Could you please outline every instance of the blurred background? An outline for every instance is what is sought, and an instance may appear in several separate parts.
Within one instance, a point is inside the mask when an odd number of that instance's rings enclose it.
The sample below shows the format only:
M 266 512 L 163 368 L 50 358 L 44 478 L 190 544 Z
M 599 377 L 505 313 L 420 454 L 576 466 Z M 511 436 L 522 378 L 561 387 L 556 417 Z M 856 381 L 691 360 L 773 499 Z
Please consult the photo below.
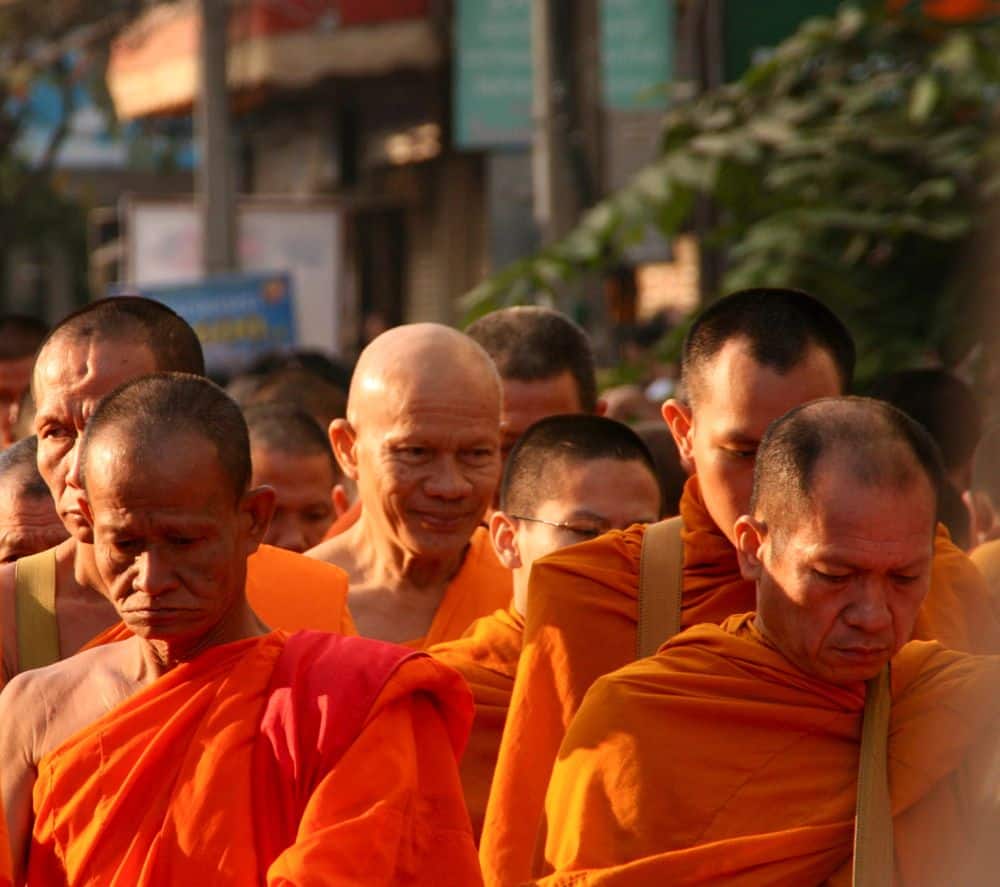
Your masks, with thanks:
M 164 300 L 197 325 L 216 376 L 225 381 L 276 351 L 319 352 L 348 367 L 363 344 L 392 324 L 429 319 L 461 326 L 496 306 L 536 302 L 560 308 L 584 326 L 594 339 L 613 414 L 635 422 L 657 417 L 657 404 L 673 390 L 678 347 L 690 312 L 718 295 L 745 286 L 794 286 L 815 293 L 845 318 L 860 343 L 860 385 L 892 370 L 945 366 L 975 389 L 988 418 L 996 413 L 1000 303 L 997 100 L 1000 93 L 1000 20 L 992 0 L 937 0 L 843 4 L 827 0 L 182 0 L 0 0 L 0 309 L 53 322 L 89 298 L 134 291 Z

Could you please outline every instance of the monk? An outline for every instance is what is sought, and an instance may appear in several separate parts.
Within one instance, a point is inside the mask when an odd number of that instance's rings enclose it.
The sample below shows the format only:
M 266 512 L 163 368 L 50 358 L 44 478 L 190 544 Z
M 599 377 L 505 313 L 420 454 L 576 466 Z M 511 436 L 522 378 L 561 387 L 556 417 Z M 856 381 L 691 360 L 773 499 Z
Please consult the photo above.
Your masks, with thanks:
M 18 441 L 0 454 L 0 563 L 10 563 L 20 558 L 53 547 L 68 537 L 68 533 L 58 516 L 49 490 L 37 469 L 37 438 L 33 436 Z
M 773 425 L 760 445 L 750 511 L 734 525 L 741 573 L 756 586 L 756 611 L 694 627 L 668 641 L 654 657 L 629 665 L 595 683 L 569 729 L 545 801 L 550 814 L 545 863 L 555 874 L 537 882 L 548 885 L 654 885 L 849 884 L 865 685 L 892 660 L 891 726 L 888 735 L 888 785 L 891 793 L 896 885 L 994 884 L 998 861 L 995 832 L 1000 806 L 1000 745 L 1000 657 L 951 652 L 936 642 L 907 642 L 931 581 L 938 493 L 945 481 L 939 454 L 923 428 L 896 409 L 879 401 L 841 398 L 804 405 Z M 992 869 L 982 868 L 984 853 L 992 856 Z
M 48 329 L 44 323 L 30 316 L 15 314 L 0 315 L 0 449 L 10 446 L 18 439 L 19 415 L 30 385 L 32 368 L 36 351 L 46 336 Z
M 577 413 L 602 414 L 605 405 L 598 399 L 593 350 L 587 334 L 565 315 L 548 308 L 536 306 L 517 306 L 492 311 L 466 328 L 466 333 L 483 347 L 493 360 L 500 375 L 503 391 L 501 418 L 501 449 L 504 462 L 516 440 L 529 426 L 546 416 Z
M 748 509 L 757 447 L 768 425 L 796 405 L 847 391 L 853 373 L 854 345 L 846 328 L 826 307 L 803 292 L 757 288 L 733 294 L 709 306 L 693 323 L 682 349 L 681 396 L 664 403 L 663 416 L 691 473 L 681 501 L 684 552 L 681 624 L 716 623 L 754 608 L 754 586 L 740 574 L 734 543 L 734 521 Z M 595 679 L 634 660 L 636 651 L 640 554 L 645 528 L 635 527 L 539 560 L 533 570 L 522 652 L 480 846 L 484 877 L 490 886 L 521 884 L 531 876 L 537 848 L 544 846 L 544 794 L 566 727 Z M 943 526 L 937 534 L 932 592 L 917 619 L 917 637 L 939 639 L 955 649 L 980 652 L 997 650 L 1000 633 L 981 578 L 966 556 L 951 543 Z
M 349 575 L 349 605 L 360 635 L 422 648 L 459 637 L 475 619 L 510 605 L 511 577 L 496 558 L 481 522 L 499 479 L 500 384 L 489 356 L 466 335 L 439 324 L 415 324 L 393 328 L 373 340 L 361 354 L 350 387 L 347 418 L 334 420 L 330 428 L 331 443 L 343 472 L 357 484 L 362 505 L 359 520 L 349 529 L 306 553 L 339 566 Z
M 78 471 L 79 438 L 98 402 L 125 381 L 162 369 L 204 374 L 201 346 L 192 328 L 167 307 L 148 299 L 124 297 L 94 302 L 57 324 L 39 351 L 32 382 L 37 409 L 35 427 L 38 438 L 38 466 L 71 538 L 52 549 L 0 568 L 0 635 L 3 647 L 3 675 L 6 680 L 23 669 L 44 665 L 73 654 L 100 634 L 103 641 L 128 634 L 107 598 L 94 561 L 91 529 L 79 506 L 82 491 Z M 288 630 L 307 628 L 354 633 L 346 605 L 346 576 L 339 570 L 270 546 L 262 546 L 250 560 L 247 594 L 254 609 L 267 625 Z
M 269 485 L 276 493 L 276 506 L 264 541 L 277 547 L 296 552 L 303 552 L 322 541 L 334 518 L 333 492 L 339 473 L 325 433 L 312 416 L 292 404 L 266 403 L 246 408 L 244 412 L 250 435 L 254 486 Z
M 530 569 L 536 559 L 561 548 L 596 537 L 609 530 L 657 520 L 660 509 L 660 492 L 652 458 L 638 436 L 625 425 L 597 416 L 571 415 L 545 418 L 528 429 L 515 443 L 506 464 L 500 491 L 500 507 L 490 518 L 490 536 L 500 561 L 512 572 L 514 597 L 510 607 L 478 619 L 460 639 L 431 647 L 429 653 L 460 672 L 473 690 L 477 716 L 461 767 L 463 787 L 475 835 L 480 832 L 520 652 Z
M 133 635 L 15 678 L 0 695 L 0 773 L 16 878 L 28 885 L 326 884 L 477 884 L 479 874 L 456 766 L 473 712 L 468 692 L 456 674 L 425 656 L 377 642 L 309 631 L 292 634 L 267 630 L 246 600 L 247 560 L 266 532 L 275 494 L 268 487 L 252 488 L 248 434 L 238 407 L 213 383 L 195 376 L 165 372 L 132 380 L 102 402 L 90 418 L 80 453 L 81 511 L 93 529 L 95 558 L 108 598 Z

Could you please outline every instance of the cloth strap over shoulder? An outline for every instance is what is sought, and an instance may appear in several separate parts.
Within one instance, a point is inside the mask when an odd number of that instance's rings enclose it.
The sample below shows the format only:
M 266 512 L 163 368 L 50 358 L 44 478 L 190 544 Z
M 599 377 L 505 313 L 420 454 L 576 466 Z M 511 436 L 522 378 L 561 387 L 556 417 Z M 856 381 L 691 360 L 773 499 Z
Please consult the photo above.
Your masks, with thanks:
M 19 670 L 23 671 L 52 664 L 60 660 L 58 624 L 55 609 L 56 566 L 55 549 L 48 550 L 18 559 L 15 564 L 15 599 Z
M 643 536 L 640 558 L 638 609 L 639 614 L 636 653 L 637 659 L 652 656 L 664 642 L 679 632 L 681 624 L 681 605 L 683 581 L 683 544 L 681 536 L 683 521 L 679 515 L 647 526 Z
M 894 848 L 893 843 L 893 822 L 888 780 L 888 738 L 891 709 L 891 691 L 890 668 L 888 663 L 877 676 L 867 682 L 861 741 L 854 840 L 853 887 L 884 887 L 893 883 Z

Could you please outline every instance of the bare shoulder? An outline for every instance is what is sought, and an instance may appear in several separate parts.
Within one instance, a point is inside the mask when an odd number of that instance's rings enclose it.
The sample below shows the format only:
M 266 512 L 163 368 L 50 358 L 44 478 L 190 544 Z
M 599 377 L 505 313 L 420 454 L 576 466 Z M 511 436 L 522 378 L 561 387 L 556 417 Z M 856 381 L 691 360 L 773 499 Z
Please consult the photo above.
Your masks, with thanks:
M 350 553 L 350 547 L 344 544 L 343 533 L 341 535 L 322 542 L 304 553 L 307 557 L 333 564 L 349 571 L 352 560 Z
M 0 651 L 2 651 L 2 672 L 5 679 L 16 673 L 18 669 L 15 585 L 15 563 L 0 564 Z

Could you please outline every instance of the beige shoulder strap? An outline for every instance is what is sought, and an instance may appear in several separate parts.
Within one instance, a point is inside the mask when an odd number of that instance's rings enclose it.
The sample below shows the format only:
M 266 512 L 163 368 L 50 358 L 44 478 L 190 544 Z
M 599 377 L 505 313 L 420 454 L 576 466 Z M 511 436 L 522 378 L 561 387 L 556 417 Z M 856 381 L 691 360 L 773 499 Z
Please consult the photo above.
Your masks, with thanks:
M 15 598 L 19 670 L 23 671 L 51 664 L 59 660 L 59 640 L 55 609 L 56 562 L 54 548 L 36 554 L 21 558 L 15 562 Z
M 893 883 L 893 869 L 894 861 L 892 812 L 888 781 L 887 748 L 891 707 L 890 667 L 887 663 L 878 676 L 867 682 L 861 741 L 854 840 L 853 887 L 884 887 Z
M 653 655 L 662 644 L 680 630 L 682 585 L 683 549 L 681 534 L 683 523 L 680 515 L 647 526 L 643 536 L 640 559 L 639 586 L 639 614 L 636 656 L 642 658 Z

